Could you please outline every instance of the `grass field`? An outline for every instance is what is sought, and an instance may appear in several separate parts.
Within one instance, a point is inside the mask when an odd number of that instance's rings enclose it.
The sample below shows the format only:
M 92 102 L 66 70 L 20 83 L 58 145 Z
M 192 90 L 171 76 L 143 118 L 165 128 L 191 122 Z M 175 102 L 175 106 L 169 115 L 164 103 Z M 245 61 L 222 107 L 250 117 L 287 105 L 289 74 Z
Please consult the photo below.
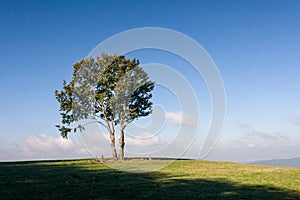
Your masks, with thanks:
M 134 173 L 115 170 L 108 167 L 104 164 L 99 164 L 92 160 L 77 160 L 73 161 L 16 162 L 6 163 L 0 163 L 0 199 L 273 199 L 300 199 L 300 168 L 269 167 L 263 166 L 229 163 L 205 161 L 187 160 L 179 160 L 174 162 L 170 165 L 157 171 L 142 173 Z M 143 166 L 159 165 L 164 160 L 130 160 L 121 164 L 129 168 L 136 165 Z

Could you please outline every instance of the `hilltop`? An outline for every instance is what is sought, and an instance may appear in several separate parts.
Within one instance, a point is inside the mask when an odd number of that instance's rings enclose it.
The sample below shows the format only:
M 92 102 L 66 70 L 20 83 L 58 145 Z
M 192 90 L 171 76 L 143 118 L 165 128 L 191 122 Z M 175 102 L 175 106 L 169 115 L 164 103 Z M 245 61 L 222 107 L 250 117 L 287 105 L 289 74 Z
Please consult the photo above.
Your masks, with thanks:
M 75 160 L 69 161 L 19 162 L 12 162 L 0 163 L 0 197 L 4 199 L 246 199 L 300 199 L 300 168 L 276 167 L 272 167 L 232 163 L 192 160 L 179 160 L 175 161 L 170 165 L 159 170 L 145 173 L 136 173 L 120 171 L 110 168 L 105 164 L 98 163 L 93 160 Z M 129 168 L 136 166 L 147 167 L 165 162 L 164 160 L 131 160 L 120 163 Z

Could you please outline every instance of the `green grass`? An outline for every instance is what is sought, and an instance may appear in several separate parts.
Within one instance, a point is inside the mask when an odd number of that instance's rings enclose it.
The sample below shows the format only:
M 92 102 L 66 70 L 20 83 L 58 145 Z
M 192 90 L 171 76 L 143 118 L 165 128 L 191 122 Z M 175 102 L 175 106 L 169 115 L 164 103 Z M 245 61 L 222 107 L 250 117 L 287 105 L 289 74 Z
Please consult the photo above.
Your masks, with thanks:
M 179 160 L 166 167 L 156 171 L 141 173 L 136 173 L 120 171 L 107 167 L 106 165 L 97 163 L 92 160 L 74 160 L 76 161 L 30 162 L 22 162 L 0 163 L 0 199 L 300 199 L 300 168 L 274 167 L 230 163 L 189 160 Z M 163 160 L 154 160 L 150 161 L 142 160 L 129 160 L 121 164 L 124 168 L 129 169 L 142 166 L 151 169 L 151 166 L 157 166 L 167 161 Z

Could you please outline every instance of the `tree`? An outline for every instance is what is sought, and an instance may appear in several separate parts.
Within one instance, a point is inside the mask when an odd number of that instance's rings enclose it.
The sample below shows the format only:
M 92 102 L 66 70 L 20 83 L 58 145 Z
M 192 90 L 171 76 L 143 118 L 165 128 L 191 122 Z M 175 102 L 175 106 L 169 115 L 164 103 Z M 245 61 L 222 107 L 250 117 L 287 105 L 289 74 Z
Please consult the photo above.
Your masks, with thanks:
M 144 70 L 139 65 L 139 61 L 135 59 L 130 60 L 122 56 L 102 54 L 101 57 L 83 59 L 73 65 L 74 68 L 71 83 L 63 82 L 63 89 L 60 91 L 55 91 L 56 98 L 60 105 L 60 112 L 62 119 L 62 125 L 56 125 L 62 136 L 66 138 L 70 132 L 83 131 L 85 126 L 91 123 L 95 122 L 105 127 L 109 134 L 113 159 L 124 160 L 124 148 L 125 146 L 124 133 L 126 126 L 138 118 L 149 115 L 152 111 L 151 93 L 154 88 L 154 82 L 150 81 L 148 76 Z M 115 146 L 115 126 L 119 126 L 120 133 L 119 144 L 119 158 L 117 152 Z M 88 122 L 83 124 L 81 122 L 88 119 Z

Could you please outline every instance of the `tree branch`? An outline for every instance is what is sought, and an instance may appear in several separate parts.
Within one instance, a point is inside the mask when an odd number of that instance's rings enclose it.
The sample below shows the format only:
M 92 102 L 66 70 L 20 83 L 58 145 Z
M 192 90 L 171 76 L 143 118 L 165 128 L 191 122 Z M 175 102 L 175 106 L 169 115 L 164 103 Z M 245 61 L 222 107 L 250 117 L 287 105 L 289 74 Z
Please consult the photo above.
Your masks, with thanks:
M 107 126 L 106 126 L 110 133 L 115 133 L 111 131 L 113 130 L 112 129 L 109 123 L 109 121 L 106 114 L 106 110 L 103 104 L 98 102 L 99 101 L 95 101 L 98 106 L 101 107 L 103 113 Z

